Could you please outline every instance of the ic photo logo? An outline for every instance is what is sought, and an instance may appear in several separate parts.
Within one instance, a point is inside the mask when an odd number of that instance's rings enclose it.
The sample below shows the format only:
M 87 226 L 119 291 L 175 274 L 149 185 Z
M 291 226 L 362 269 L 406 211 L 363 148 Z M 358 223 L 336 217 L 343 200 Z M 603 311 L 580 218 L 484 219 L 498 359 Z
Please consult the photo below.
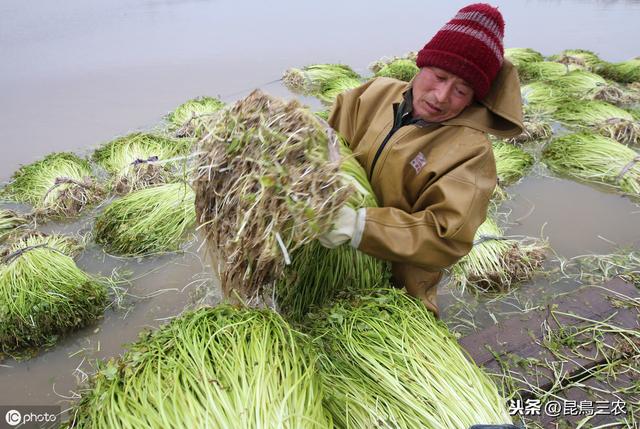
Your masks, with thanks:
M 14 409 L 7 411 L 6 415 L 5 416 L 6 423 L 10 425 L 11 426 L 16 426 L 21 423 L 22 419 L 22 416 L 20 412 Z
M 0 429 L 9 429 L 13 428 L 26 429 L 51 429 L 58 428 L 60 425 L 61 406 L 45 406 L 41 405 L 27 406 L 16 405 L 10 406 L 4 406 L 0 405 Z

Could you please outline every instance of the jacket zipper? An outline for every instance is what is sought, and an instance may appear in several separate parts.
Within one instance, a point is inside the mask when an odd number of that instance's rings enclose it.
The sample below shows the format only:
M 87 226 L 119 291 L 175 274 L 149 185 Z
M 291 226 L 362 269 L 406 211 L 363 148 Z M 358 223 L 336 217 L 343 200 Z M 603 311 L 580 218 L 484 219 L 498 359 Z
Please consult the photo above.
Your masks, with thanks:
M 369 176 L 369 182 L 371 182 L 376 164 L 380 156 L 386 145 L 392 136 L 396 131 L 402 127 L 402 111 L 405 110 L 401 108 L 404 103 L 402 104 L 394 104 L 394 122 L 392 127 L 390 131 L 383 140 L 378 149 L 374 157 L 370 171 Z

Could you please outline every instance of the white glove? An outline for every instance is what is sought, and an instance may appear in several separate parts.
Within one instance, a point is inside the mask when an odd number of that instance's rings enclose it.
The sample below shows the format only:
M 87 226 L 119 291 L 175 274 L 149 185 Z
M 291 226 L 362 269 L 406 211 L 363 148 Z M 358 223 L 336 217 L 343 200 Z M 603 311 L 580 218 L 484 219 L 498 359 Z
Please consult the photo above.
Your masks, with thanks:
M 318 239 L 323 246 L 332 249 L 337 247 L 349 241 L 352 247 L 357 248 L 360 243 L 364 229 L 366 214 L 366 209 L 362 208 L 357 211 L 349 207 L 344 206 L 340 208 L 334 222 L 333 229 L 319 237 Z

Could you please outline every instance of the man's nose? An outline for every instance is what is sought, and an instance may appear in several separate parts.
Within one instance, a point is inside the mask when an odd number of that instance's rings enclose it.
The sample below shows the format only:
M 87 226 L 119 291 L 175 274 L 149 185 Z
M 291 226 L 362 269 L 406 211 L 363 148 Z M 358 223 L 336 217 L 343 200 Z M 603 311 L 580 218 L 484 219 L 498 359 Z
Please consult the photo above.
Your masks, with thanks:
M 442 82 L 436 89 L 436 93 L 435 91 L 436 98 L 439 103 L 443 103 L 447 101 L 451 93 L 453 84 L 449 82 Z

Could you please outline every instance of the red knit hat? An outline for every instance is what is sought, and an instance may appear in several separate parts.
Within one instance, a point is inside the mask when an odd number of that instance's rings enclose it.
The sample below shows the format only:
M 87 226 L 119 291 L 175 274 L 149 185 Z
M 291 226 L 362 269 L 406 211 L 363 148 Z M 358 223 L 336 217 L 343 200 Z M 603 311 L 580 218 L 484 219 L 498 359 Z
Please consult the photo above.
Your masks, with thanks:
M 468 82 L 474 90 L 476 99 L 481 100 L 486 96 L 494 79 L 502 65 L 504 52 L 503 46 L 504 22 L 501 14 L 497 9 L 487 4 L 478 3 L 467 6 L 459 10 L 456 16 L 443 27 L 438 32 L 417 54 L 417 67 L 434 66 L 454 74 Z

